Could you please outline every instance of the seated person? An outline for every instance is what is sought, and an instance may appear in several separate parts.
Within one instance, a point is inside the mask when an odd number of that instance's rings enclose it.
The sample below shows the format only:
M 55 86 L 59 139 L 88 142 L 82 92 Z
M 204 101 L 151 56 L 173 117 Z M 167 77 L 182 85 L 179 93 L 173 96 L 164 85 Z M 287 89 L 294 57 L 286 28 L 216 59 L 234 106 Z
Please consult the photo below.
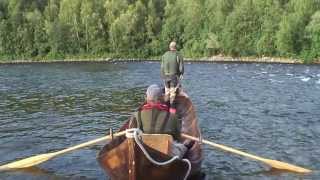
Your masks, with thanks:
M 131 119 L 129 127 L 131 128 L 136 127 L 140 129 L 145 133 L 150 134 L 168 134 L 173 136 L 174 142 L 172 146 L 171 155 L 178 155 L 181 159 L 187 150 L 187 148 L 181 143 L 179 143 L 180 139 L 181 127 L 181 121 L 177 118 L 175 113 L 170 113 L 169 107 L 164 103 L 160 100 L 163 96 L 160 87 L 157 85 L 152 85 L 148 87 L 146 94 L 146 103 L 142 106 L 139 109 Z

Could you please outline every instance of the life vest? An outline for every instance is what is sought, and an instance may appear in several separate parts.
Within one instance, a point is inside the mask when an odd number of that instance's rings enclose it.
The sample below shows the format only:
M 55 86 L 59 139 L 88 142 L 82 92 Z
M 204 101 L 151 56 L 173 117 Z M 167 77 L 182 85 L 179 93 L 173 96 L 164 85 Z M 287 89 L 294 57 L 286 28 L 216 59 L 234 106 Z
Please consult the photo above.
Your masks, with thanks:
M 144 133 L 153 134 L 168 134 L 172 135 L 174 139 L 178 139 L 180 134 L 181 123 L 178 119 L 175 114 L 169 112 L 169 108 L 166 104 L 158 103 L 147 103 L 141 107 L 136 116 L 138 128 L 140 128 Z
M 161 103 L 147 103 L 145 104 L 139 109 L 144 110 L 149 110 L 155 108 L 161 111 L 169 111 L 169 109 L 168 105 Z

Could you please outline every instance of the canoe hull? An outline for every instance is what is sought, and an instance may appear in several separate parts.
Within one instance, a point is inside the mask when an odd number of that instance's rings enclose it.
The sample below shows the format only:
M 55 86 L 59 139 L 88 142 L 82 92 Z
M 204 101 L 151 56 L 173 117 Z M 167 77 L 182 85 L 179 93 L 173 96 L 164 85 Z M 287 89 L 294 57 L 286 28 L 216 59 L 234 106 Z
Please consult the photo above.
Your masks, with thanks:
M 183 179 L 188 167 L 188 166 L 185 162 L 180 160 L 174 161 L 174 163 L 166 166 L 158 166 L 151 163 L 143 154 L 139 148 L 135 144 L 131 151 L 134 150 L 134 156 L 129 156 L 129 146 L 132 146 L 125 137 L 120 137 L 113 140 L 106 145 L 103 148 L 98 155 L 98 160 L 101 166 L 106 172 L 111 179 L 118 180 L 138 179 L 140 180 L 151 179 L 156 180 L 160 179 L 175 180 Z M 200 132 L 197 121 L 196 111 L 191 101 L 186 94 L 181 94 L 176 97 L 177 114 L 179 118 L 181 118 L 183 122 L 182 133 L 191 135 L 195 137 L 199 137 L 201 133 Z M 196 180 L 205 179 L 205 174 L 200 172 L 203 155 L 201 144 L 195 141 L 184 156 L 191 162 L 191 177 L 187 180 Z M 145 145 L 146 148 L 153 158 L 161 162 L 170 159 L 171 157 Z M 121 131 L 129 128 L 129 120 L 119 129 Z M 135 162 L 135 169 L 130 169 L 129 161 L 132 161 L 132 158 Z M 183 144 L 188 144 L 190 140 L 182 139 Z M 134 178 L 129 176 L 134 174 Z
M 159 166 L 154 164 L 148 160 L 144 154 L 134 141 L 133 139 L 128 139 L 124 137 L 120 137 L 115 139 L 108 144 L 102 149 L 98 155 L 98 161 L 103 169 L 105 170 L 111 179 L 116 180 L 157 180 L 179 180 L 184 178 L 188 170 L 188 164 L 181 160 L 176 160 L 169 164 L 163 166 Z M 145 144 L 143 145 L 150 155 L 151 157 L 160 162 L 166 161 L 172 158 L 170 156 L 163 153 L 152 148 Z

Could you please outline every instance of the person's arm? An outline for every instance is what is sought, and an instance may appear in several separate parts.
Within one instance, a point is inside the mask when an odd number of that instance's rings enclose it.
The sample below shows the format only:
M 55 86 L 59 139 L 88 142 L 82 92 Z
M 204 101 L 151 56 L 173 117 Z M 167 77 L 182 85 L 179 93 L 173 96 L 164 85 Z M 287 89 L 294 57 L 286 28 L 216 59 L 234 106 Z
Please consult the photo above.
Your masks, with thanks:
M 161 62 L 160 74 L 163 79 L 164 76 L 164 69 L 163 65 L 164 65 L 163 59 L 163 55 L 160 60 Z
M 179 70 L 180 74 L 178 75 L 182 76 L 184 73 L 184 63 L 183 56 L 179 53 L 178 52 L 179 64 Z
M 182 120 L 175 115 L 176 121 L 177 122 L 176 127 L 176 132 L 177 136 L 176 138 L 180 143 L 181 141 L 181 132 L 182 124 Z

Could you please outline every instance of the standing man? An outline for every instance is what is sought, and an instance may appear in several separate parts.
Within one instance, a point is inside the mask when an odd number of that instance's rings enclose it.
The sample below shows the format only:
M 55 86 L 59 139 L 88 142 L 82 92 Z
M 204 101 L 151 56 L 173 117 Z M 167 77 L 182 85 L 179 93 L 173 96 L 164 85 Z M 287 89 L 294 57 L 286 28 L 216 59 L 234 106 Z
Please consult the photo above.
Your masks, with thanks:
M 176 95 L 176 92 L 180 85 L 180 80 L 182 79 L 184 71 L 184 67 L 183 58 L 181 54 L 176 50 L 176 42 L 172 41 L 169 45 L 169 51 L 168 51 L 162 56 L 161 61 L 161 76 L 164 81 L 165 87 L 165 101 L 170 101 L 170 105 L 173 105 L 174 100 Z

